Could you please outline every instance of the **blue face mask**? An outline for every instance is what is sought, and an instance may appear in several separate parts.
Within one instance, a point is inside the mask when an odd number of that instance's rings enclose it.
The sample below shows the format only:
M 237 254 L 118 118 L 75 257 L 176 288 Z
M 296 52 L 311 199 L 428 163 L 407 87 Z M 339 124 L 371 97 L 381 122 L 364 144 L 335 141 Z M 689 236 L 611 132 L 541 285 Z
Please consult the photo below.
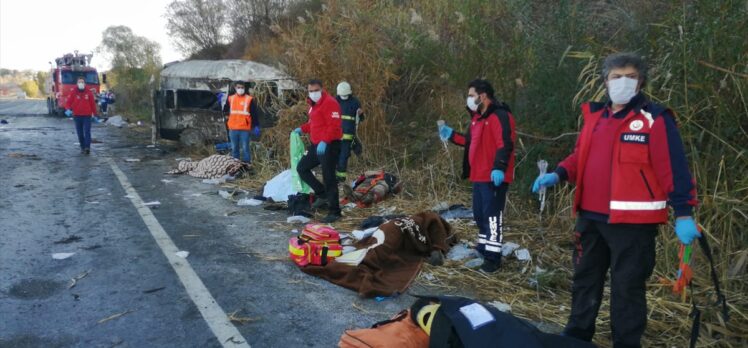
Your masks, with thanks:
M 611 100 L 614 104 L 624 105 L 629 103 L 629 102 L 637 93 L 638 80 L 623 76 L 619 78 L 608 81 L 608 93 Z

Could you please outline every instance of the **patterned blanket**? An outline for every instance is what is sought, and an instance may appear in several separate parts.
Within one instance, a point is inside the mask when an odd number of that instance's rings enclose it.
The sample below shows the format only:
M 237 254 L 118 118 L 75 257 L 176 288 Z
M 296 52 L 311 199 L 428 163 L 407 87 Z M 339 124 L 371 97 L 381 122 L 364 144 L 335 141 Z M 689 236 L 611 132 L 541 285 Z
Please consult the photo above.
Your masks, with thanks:
M 193 177 L 213 179 L 214 178 L 219 178 L 227 174 L 234 176 L 246 166 L 240 161 L 230 156 L 224 155 L 212 155 L 199 161 L 189 160 L 183 160 L 178 163 L 177 169 L 167 172 L 167 174 L 182 174 L 186 173 Z

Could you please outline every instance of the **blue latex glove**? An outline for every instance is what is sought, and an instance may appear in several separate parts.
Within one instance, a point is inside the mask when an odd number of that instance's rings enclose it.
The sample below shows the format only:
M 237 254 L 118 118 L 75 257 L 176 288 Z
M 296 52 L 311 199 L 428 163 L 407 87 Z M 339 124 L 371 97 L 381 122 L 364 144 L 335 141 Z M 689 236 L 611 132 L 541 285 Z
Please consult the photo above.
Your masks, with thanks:
M 255 126 L 252 131 L 252 134 L 256 137 L 260 135 L 260 130 L 259 126 Z
M 505 175 L 503 171 L 502 170 L 494 169 L 491 173 L 491 179 L 495 187 L 496 186 L 500 186 L 504 181 Z
M 445 125 L 440 125 L 438 130 L 439 132 L 440 139 L 443 141 L 448 141 L 451 136 L 454 130 L 450 127 Z
M 692 217 L 678 217 L 675 222 L 675 230 L 676 234 L 679 239 L 683 244 L 687 245 L 691 244 L 694 239 L 701 237 L 696 224 Z
M 559 176 L 555 173 L 548 173 L 550 174 L 545 174 L 538 177 L 535 181 L 532 187 L 532 193 L 536 193 L 540 190 L 541 186 L 544 187 L 550 187 L 558 184 L 560 180 Z
M 317 155 L 320 156 L 324 155 L 326 151 L 326 146 L 327 146 L 326 142 L 322 141 L 317 145 L 316 149 Z
M 73 115 L 73 114 L 72 110 L 68 109 L 66 110 L 65 110 L 64 114 L 68 117 L 72 117 Z
M 300 135 L 301 133 L 302 135 L 302 130 L 301 128 L 297 128 L 292 131 Z

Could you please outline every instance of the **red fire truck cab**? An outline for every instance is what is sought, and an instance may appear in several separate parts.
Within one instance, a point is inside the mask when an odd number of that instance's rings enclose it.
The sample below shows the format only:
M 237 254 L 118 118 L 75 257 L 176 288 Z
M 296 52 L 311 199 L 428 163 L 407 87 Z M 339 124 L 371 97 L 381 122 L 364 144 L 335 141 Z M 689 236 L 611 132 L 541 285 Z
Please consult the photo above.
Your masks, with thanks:
M 95 96 L 99 96 L 100 88 L 99 76 L 96 69 L 90 65 L 93 54 L 79 54 L 77 50 L 73 55 L 69 53 L 59 58 L 55 59 L 56 66 L 50 70 L 50 76 L 47 82 L 47 106 L 49 115 L 55 115 L 62 116 L 64 113 L 64 107 L 67 99 L 77 87 L 77 81 L 79 77 L 84 77 L 86 84 L 86 88 L 92 91 Z M 106 83 L 106 75 L 102 74 L 103 83 Z

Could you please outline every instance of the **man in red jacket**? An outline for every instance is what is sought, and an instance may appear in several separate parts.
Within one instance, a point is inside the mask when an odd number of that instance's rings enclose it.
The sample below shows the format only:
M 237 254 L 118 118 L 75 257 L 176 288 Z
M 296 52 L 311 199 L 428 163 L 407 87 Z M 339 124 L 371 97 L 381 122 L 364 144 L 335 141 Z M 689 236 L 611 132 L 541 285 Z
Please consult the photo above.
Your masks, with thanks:
M 96 115 L 96 103 L 93 93 L 89 90 L 85 89 L 86 85 L 84 76 L 77 79 L 77 87 L 67 99 L 65 107 L 66 109 L 65 114 L 69 117 L 74 117 L 76 130 L 79 141 L 81 152 L 86 155 L 90 154 L 91 134 L 90 130 L 92 117 Z
M 312 188 L 318 198 L 314 205 L 315 208 L 328 207 L 328 214 L 321 222 L 328 223 L 336 221 L 341 217 L 336 175 L 336 166 L 341 147 L 342 127 L 339 103 L 325 91 L 321 81 L 317 79 L 311 79 L 308 84 L 309 121 L 294 131 L 300 134 L 305 133 L 310 135 L 311 144 L 305 154 L 299 161 L 297 168 L 300 178 Z M 312 174 L 312 169 L 321 164 L 324 185 Z
M 682 243 L 690 244 L 699 234 L 691 213 L 696 204 L 695 188 L 673 113 L 669 109 L 649 101 L 640 91 L 646 80 L 647 66 L 637 54 L 619 53 L 607 57 L 603 65 L 602 77 L 605 82 L 610 100 L 606 103 L 586 103 L 582 105 L 584 123 L 573 153 L 560 163 L 555 172 L 538 177 L 532 191 L 537 192 L 539 188 L 552 186 L 563 180 L 577 184 L 573 208 L 578 215 L 575 230 L 576 247 L 573 253 L 574 268 L 571 312 L 564 334 L 590 342 L 595 332 L 595 322 L 602 299 L 605 281 L 609 268 L 611 289 L 610 310 L 612 335 L 614 347 L 640 347 L 640 339 L 645 330 L 647 318 L 646 283 L 655 265 L 655 239 L 659 224 L 668 223 L 667 205 L 672 206 L 676 219 L 675 232 Z
M 498 101 L 494 95 L 494 89 L 487 80 L 477 79 L 469 83 L 468 88 L 467 108 L 471 121 L 467 135 L 459 134 L 446 125 L 439 125 L 439 135 L 443 141 L 451 140 L 454 144 L 466 147 L 463 162 L 463 178 L 468 178 L 473 184 L 473 215 L 479 230 L 477 249 L 485 258 L 481 268 L 484 272 L 495 272 L 501 265 L 504 217 L 503 212 L 505 205 L 508 186 L 512 181 L 515 157 L 514 150 L 514 142 L 516 138 L 514 118 L 506 104 Z

